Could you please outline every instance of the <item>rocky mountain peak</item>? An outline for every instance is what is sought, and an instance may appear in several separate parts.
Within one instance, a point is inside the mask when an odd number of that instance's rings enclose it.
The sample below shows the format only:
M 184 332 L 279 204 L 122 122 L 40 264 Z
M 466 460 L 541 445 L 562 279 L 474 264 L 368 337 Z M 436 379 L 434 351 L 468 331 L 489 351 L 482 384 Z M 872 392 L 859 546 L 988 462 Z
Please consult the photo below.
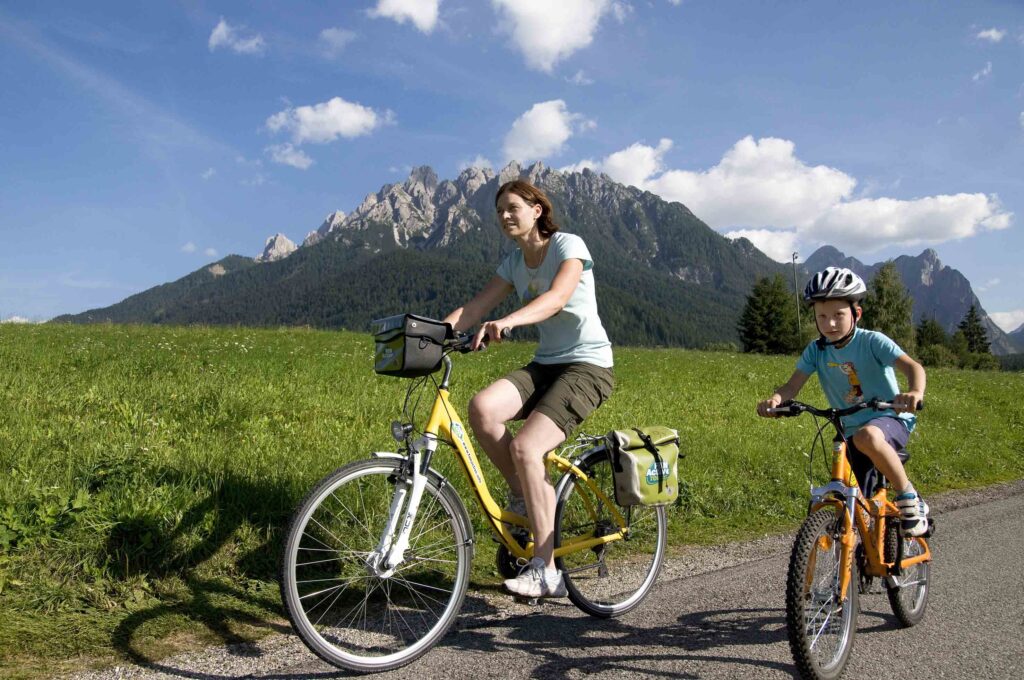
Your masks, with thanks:
M 297 249 L 296 245 L 283 234 L 278 233 L 267 239 L 262 254 L 254 258 L 258 262 L 274 262 L 285 258 Z
M 327 235 L 341 226 L 346 218 L 346 214 L 342 211 L 338 210 L 329 214 L 317 229 L 308 233 L 302 244 L 303 247 L 312 245 L 324 239 Z

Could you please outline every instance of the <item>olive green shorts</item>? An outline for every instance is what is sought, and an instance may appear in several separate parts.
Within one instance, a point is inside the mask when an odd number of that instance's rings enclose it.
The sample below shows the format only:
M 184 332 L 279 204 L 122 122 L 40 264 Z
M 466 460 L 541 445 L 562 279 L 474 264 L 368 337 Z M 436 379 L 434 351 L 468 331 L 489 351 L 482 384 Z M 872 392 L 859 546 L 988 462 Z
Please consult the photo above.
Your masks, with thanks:
M 564 433 L 567 439 L 576 427 L 611 394 L 614 384 L 614 375 L 612 369 L 586 363 L 546 364 L 532 363 L 505 376 L 518 390 L 524 405 L 514 419 L 518 420 L 525 419 L 534 411 L 542 413 L 553 421 Z

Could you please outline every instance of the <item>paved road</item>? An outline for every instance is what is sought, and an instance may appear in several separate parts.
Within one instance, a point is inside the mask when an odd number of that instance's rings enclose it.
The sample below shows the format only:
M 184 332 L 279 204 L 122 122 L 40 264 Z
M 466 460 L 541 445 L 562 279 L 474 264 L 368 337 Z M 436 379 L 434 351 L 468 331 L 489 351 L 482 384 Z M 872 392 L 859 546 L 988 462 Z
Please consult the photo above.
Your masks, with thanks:
M 792 678 L 794 671 L 785 633 L 783 590 L 790 538 L 771 537 L 747 544 L 692 551 L 669 564 L 654 592 L 639 610 L 616 620 L 597 621 L 582 614 L 566 601 L 548 602 L 537 608 L 517 604 L 497 593 L 470 593 L 456 631 L 414 665 L 375 678 L 632 678 Z M 1012 485 L 970 494 L 930 499 L 939 529 L 932 543 L 935 560 L 929 607 L 924 622 L 911 629 L 898 629 L 884 593 L 863 596 L 855 647 L 846 677 L 893 675 L 897 678 L 1024 678 L 1024 482 Z M 285 679 L 337 677 L 343 675 L 310 655 L 294 637 L 278 635 L 252 646 L 181 656 L 144 669 L 124 668 L 80 677 L 181 678 L 213 679 L 237 677 Z

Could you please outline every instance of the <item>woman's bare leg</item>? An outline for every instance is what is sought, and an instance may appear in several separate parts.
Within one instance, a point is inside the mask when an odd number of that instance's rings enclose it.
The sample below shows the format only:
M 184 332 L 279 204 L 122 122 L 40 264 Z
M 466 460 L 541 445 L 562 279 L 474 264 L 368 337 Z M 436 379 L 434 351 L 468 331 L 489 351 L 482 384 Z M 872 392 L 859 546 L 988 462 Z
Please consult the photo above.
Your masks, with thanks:
M 505 423 L 513 419 L 521 411 L 523 403 L 518 390 L 513 383 L 504 379 L 500 379 L 478 393 L 471 400 L 468 407 L 469 421 L 477 440 L 489 458 L 503 475 L 512 493 L 520 498 L 524 495 L 510 451 L 512 436 Z
M 535 411 L 527 419 L 508 447 L 509 452 L 520 482 L 535 540 L 534 556 L 544 560 L 547 568 L 553 569 L 553 539 L 555 504 L 555 492 L 547 476 L 544 455 L 565 441 L 565 434 L 548 416 Z

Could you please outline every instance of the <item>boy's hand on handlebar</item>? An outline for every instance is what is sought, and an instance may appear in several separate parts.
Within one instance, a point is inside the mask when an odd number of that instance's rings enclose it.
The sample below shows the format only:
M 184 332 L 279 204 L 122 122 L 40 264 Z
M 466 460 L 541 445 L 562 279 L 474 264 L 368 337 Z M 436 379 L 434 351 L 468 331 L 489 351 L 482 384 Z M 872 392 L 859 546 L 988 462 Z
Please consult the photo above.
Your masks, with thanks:
M 892 400 L 893 408 L 898 412 L 913 412 L 919 409 L 923 404 L 923 393 L 916 392 L 906 392 L 896 395 Z
M 759 402 L 757 406 L 757 412 L 759 416 L 769 418 L 775 418 L 779 417 L 778 415 L 770 412 L 770 410 L 779 407 L 782 402 L 782 397 L 778 394 L 773 394 L 770 398 Z

